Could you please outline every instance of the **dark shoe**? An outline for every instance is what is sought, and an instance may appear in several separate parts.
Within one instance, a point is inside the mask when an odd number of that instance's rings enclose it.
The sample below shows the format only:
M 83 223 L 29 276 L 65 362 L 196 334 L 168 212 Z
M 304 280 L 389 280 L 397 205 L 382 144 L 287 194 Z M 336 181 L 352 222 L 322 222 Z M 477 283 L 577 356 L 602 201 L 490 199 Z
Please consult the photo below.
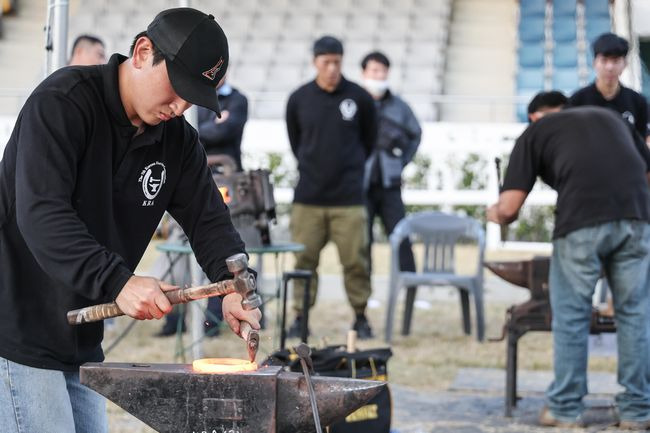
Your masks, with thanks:
M 302 317 L 299 316 L 298 315 L 292 324 L 289 328 L 287 332 L 287 338 L 301 338 L 302 334 Z M 307 330 L 307 336 L 311 335 L 310 334 L 309 330 Z
M 628 430 L 641 431 L 650 430 L 650 420 L 640 421 L 627 421 L 621 420 L 618 425 L 619 430 Z
M 362 340 L 374 338 L 372 331 L 367 319 L 364 314 L 359 314 L 361 315 L 357 315 L 355 322 L 352 327 L 353 330 L 357 332 L 357 338 Z
M 576 428 L 580 428 L 585 427 L 582 417 L 578 416 L 574 421 L 564 421 L 559 419 L 554 416 L 548 407 L 544 406 L 539 416 L 539 425 L 547 427 Z
M 158 333 L 154 334 L 155 337 L 166 337 L 171 336 L 177 334 L 178 330 L 177 323 L 176 321 L 168 321 Z M 183 323 L 181 328 L 181 332 L 184 333 L 186 332 L 186 327 L 184 323 Z

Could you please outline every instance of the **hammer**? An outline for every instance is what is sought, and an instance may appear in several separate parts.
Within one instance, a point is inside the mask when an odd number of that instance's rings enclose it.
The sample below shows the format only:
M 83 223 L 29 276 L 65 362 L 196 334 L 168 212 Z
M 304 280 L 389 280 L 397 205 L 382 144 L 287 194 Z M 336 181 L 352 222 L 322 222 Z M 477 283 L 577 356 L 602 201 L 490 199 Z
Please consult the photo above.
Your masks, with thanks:
M 193 300 L 225 295 L 236 292 L 242 296 L 242 307 L 246 310 L 251 310 L 259 307 L 262 303 L 261 297 L 256 293 L 256 281 L 254 275 L 248 272 L 248 260 L 246 254 L 238 253 L 226 259 L 227 268 L 234 275 L 233 279 L 216 282 L 208 285 L 177 289 L 164 292 L 171 304 L 183 304 Z M 70 311 L 67 314 L 68 323 L 75 325 L 103 320 L 108 318 L 120 316 L 124 314 L 115 302 L 101 304 Z M 254 361 L 259 343 L 259 336 L 258 331 L 253 329 L 248 322 L 241 322 L 240 329 L 240 336 L 246 340 L 248 353 L 250 360 Z

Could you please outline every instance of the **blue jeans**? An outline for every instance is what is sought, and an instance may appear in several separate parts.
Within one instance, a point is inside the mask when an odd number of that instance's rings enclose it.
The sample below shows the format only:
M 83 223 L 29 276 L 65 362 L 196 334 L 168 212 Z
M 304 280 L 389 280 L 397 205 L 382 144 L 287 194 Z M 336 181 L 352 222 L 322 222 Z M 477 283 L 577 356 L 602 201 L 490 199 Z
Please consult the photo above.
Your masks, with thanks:
M 587 393 L 588 338 L 594 288 L 603 268 L 612 290 L 616 316 L 618 355 L 618 382 L 625 390 L 616 397 L 621 420 L 642 421 L 650 419 L 650 393 L 647 376 L 649 349 L 647 308 L 649 295 L 650 239 L 650 224 L 633 220 L 619 220 L 573 231 L 564 237 L 554 240 L 550 274 L 550 296 L 553 315 L 552 325 L 554 342 L 554 368 L 555 378 L 547 390 L 548 406 L 555 417 L 564 421 L 574 421 L 584 410 L 582 399 Z
M 0 357 L 0 432 L 5 433 L 28 433 L 37 432 L 60 433 L 106 433 L 108 429 L 105 399 L 94 391 L 79 383 L 79 372 L 65 372 L 41 369 L 21 365 Z

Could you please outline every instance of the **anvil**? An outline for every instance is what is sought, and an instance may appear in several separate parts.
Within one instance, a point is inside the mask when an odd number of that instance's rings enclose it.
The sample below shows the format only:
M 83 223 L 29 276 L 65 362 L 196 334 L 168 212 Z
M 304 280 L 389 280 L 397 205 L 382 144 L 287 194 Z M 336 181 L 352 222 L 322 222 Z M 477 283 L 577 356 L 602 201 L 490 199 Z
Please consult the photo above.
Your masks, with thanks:
M 81 383 L 98 392 L 160 433 L 291 433 L 315 431 L 306 381 L 302 374 L 284 371 L 281 367 L 273 366 L 262 367 L 255 371 L 224 374 L 208 374 L 195 372 L 190 364 L 87 363 L 80 368 Z M 343 418 L 365 404 L 387 385 L 383 382 L 320 376 L 312 376 L 321 422 L 325 426 Z

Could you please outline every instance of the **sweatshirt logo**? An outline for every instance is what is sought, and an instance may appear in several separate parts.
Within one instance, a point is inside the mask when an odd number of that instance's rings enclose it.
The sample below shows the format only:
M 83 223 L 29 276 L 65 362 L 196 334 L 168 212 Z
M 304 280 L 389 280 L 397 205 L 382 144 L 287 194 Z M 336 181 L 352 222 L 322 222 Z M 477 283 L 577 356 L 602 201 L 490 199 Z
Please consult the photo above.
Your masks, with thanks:
M 342 101 L 339 106 L 340 111 L 342 115 L 343 120 L 349 121 L 353 119 L 357 111 L 357 105 L 354 100 L 347 98 Z
M 166 170 L 165 166 L 162 162 L 156 161 L 146 166 L 142 171 L 138 180 L 141 184 L 142 190 L 146 200 L 143 201 L 142 206 L 154 206 L 154 200 L 162 188 L 166 180 Z

